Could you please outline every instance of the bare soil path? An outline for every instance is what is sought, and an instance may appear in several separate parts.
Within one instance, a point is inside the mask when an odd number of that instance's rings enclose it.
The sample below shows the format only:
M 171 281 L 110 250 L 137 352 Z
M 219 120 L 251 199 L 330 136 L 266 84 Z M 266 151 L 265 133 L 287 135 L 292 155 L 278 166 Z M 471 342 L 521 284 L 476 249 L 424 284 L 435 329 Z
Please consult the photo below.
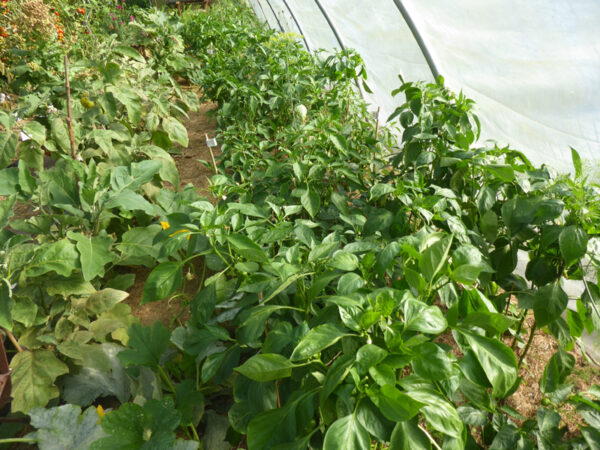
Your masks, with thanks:
M 190 113 L 189 118 L 184 124 L 188 132 L 189 140 L 189 147 L 182 149 L 181 155 L 173 155 L 180 175 L 181 182 L 180 187 L 184 187 L 190 183 L 196 187 L 198 193 L 210 199 L 209 186 L 209 180 L 213 173 L 211 162 L 210 152 L 206 144 L 205 134 L 214 138 L 216 127 L 216 120 L 208 114 L 216 109 L 216 103 L 206 103 L 201 105 L 199 111 Z M 151 325 L 159 321 L 169 328 L 174 318 L 179 316 L 182 311 L 182 299 L 164 300 L 140 305 L 145 282 L 151 270 L 143 267 L 134 267 L 131 271 L 136 276 L 134 285 L 127 291 L 131 294 L 125 301 L 132 309 L 133 315 L 139 318 L 143 325 Z M 194 296 L 198 287 L 196 278 L 186 283 L 185 292 L 190 299 Z M 181 319 L 186 317 L 182 314 Z M 215 156 L 219 153 L 217 149 Z

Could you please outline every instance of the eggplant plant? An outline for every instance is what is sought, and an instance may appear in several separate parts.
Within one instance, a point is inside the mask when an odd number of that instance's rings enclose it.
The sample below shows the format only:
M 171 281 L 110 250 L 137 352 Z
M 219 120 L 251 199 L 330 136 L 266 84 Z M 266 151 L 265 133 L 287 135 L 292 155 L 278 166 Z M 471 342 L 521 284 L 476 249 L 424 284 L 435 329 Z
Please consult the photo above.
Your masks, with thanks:
M 179 189 L 180 180 L 171 152 L 177 152 L 175 144 L 188 146 L 188 135 L 180 120 L 199 105 L 196 95 L 182 90 L 172 78 L 195 64 L 183 55 L 181 45 L 162 49 L 162 56 L 147 59 L 127 42 L 119 42 L 113 37 L 90 58 L 77 53 L 80 49 L 72 49 L 70 69 L 71 110 L 67 110 L 62 49 L 44 41 L 37 47 L 16 51 L 7 83 L 17 97 L 11 110 L 0 111 L 2 163 L 0 173 L 2 246 L 0 312 L 0 325 L 12 341 L 12 413 L 26 413 L 61 400 L 86 405 L 101 396 L 112 395 L 124 403 L 138 392 L 116 357 L 128 341 L 127 328 L 138 321 L 131 313 L 131 308 L 123 302 L 136 275 L 123 272 L 123 268 L 138 265 L 153 267 L 161 258 L 151 241 L 161 229 L 158 219 L 183 207 L 183 203 L 199 200 L 193 188 Z M 73 158 L 68 121 L 72 123 L 77 158 Z M 131 39 L 140 34 L 141 22 L 131 32 Z M 30 212 L 14 217 L 17 206 Z M 180 61 L 177 71 L 166 61 Z M 158 29 L 160 25 L 148 22 L 148 29 Z M 175 190 L 166 189 L 167 181 Z M 52 51 L 41 53 L 48 46 Z

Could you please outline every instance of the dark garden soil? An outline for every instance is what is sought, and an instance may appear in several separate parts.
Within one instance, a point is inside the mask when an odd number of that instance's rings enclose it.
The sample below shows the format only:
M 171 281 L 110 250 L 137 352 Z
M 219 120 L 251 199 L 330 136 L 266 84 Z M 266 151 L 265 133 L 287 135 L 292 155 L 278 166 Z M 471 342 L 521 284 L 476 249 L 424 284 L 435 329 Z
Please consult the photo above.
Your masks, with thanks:
M 558 344 L 554 336 L 541 329 L 536 329 L 533 340 L 519 371 L 519 375 L 522 379 L 519 387 L 515 393 L 506 399 L 505 404 L 513 408 L 527 419 L 537 420 L 537 411 L 542 403 L 543 396 L 538 383 L 549 360 L 558 351 Z M 571 353 L 575 359 L 575 365 L 571 375 L 567 378 L 566 383 L 574 385 L 573 393 L 585 391 L 595 384 L 600 386 L 600 367 L 594 362 L 586 358 L 579 347 L 575 346 Z M 575 407 L 571 405 L 564 405 L 560 411 L 564 421 L 560 426 L 567 426 L 567 437 L 575 437 L 581 434 L 578 427 L 581 419 L 575 412 Z M 518 361 L 528 339 L 531 328 L 534 322 L 534 316 L 531 312 L 524 321 L 521 335 L 523 342 L 515 344 L 515 355 Z M 450 352 L 458 358 L 462 358 L 463 354 L 454 339 L 450 329 L 437 338 L 436 342 L 447 345 L 451 348 Z M 513 337 L 507 333 L 503 340 L 506 345 L 512 347 Z M 478 443 L 482 445 L 479 433 L 474 429 Z M 512 419 L 520 425 L 522 421 Z
M 209 137 L 214 137 L 216 128 L 216 120 L 212 117 L 208 115 L 218 107 L 215 103 L 207 103 L 202 104 L 198 112 L 189 113 L 189 118 L 185 124 L 188 132 L 189 142 L 188 148 L 182 149 L 181 155 L 173 155 L 179 172 L 181 181 L 181 187 L 191 183 L 197 188 L 199 194 L 209 197 L 209 179 L 214 173 L 212 168 L 210 152 L 206 144 L 206 134 Z M 219 152 L 214 150 L 216 157 Z

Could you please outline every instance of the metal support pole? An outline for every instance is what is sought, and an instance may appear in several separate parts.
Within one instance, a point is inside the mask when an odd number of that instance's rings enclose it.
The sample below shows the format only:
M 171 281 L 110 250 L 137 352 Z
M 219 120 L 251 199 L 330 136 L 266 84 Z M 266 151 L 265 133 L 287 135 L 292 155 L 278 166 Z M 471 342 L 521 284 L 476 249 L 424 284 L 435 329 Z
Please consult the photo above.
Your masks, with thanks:
M 306 48 L 309 53 L 312 53 L 311 45 L 310 45 L 306 36 L 297 18 L 287 0 L 283 0 L 283 2 L 287 8 L 291 15 L 293 20 L 297 27 L 302 37 L 305 44 Z
M 325 9 L 319 0 L 315 0 L 315 2 L 319 8 L 330 27 L 335 36 L 336 39 L 342 50 L 346 50 L 346 47 L 337 29 L 330 18 L 330 17 Z
M 398 9 L 402 15 L 404 19 L 415 39 L 420 48 L 433 75 L 434 79 L 437 80 L 440 74 L 436 65 L 429 51 L 427 46 L 417 28 L 410 15 L 404 6 L 401 0 L 393 0 Z
M 264 20 L 264 21 L 268 23 L 267 17 L 262 6 L 262 5 L 259 0 L 254 1 L 257 3 L 262 13 Z
M 346 46 L 345 46 L 340 34 L 330 18 L 327 12 L 319 0 L 315 0 L 315 2 L 319 8 L 334 34 L 336 39 L 342 50 L 346 50 Z M 362 86 L 356 77 L 354 80 L 356 85 L 359 90 L 361 96 L 364 100 L 365 96 Z
M 272 12 L 275 18 L 279 28 L 282 33 L 285 33 L 285 31 L 276 13 L 269 0 L 266 0 L 268 5 Z

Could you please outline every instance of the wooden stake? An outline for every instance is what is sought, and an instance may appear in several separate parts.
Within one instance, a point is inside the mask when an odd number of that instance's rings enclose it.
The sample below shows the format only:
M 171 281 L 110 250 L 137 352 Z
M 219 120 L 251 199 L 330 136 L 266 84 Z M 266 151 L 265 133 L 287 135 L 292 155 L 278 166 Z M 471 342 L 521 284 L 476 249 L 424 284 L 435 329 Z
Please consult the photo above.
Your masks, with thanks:
M 208 146 L 211 157 L 213 168 L 216 175 L 217 173 L 217 168 L 214 156 L 212 149 L 212 147 Z M 208 145 L 208 141 L 209 139 L 207 134 L 205 134 L 205 136 L 207 143 L 207 147 Z
M 375 136 L 376 140 L 378 139 L 379 123 L 380 111 L 380 107 L 378 107 L 377 112 L 376 126 L 375 131 Z
M 71 98 L 69 78 L 68 65 L 68 58 L 66 54 L 64 56 L 65 78 L 65 84 L 67 100 L 67 120 L 68 128 L 71 150 L 71 155 L 74 160 L 78 159 L 77 154 L 77 147 L 74 136 L 72 121 Z

